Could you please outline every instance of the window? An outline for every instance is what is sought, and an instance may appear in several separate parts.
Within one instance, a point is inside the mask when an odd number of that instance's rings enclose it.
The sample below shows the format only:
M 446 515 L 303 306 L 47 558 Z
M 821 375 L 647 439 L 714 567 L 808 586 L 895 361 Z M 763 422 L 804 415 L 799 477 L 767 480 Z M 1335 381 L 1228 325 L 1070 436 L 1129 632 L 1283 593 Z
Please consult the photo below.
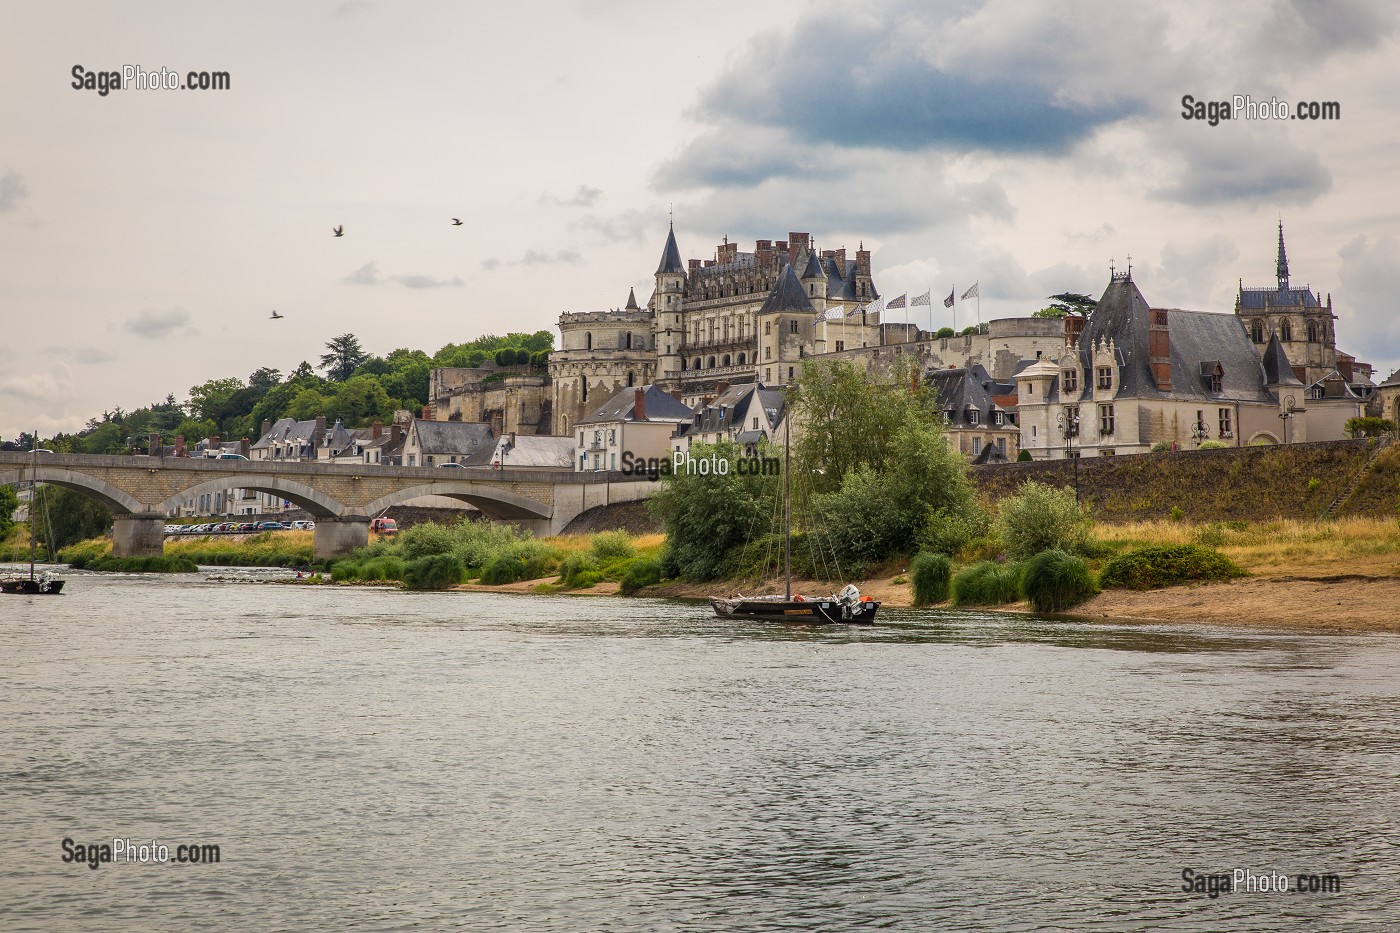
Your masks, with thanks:
M 772 353 L 771 355 L 772 346 L 765 346 L 764 351 L 764 356 L 765 360 L 771 360 Z
M 1113 433 L 1115 425 L 1114 409 L 1114 405 L 1099 405 L 1100 431 L 1100 435 L 1108 435 Z
M 633 348 L 633 334 L 629 332 L 625 334 L 625 344 L 624 348 L 629 350 Z
M 593 342 L 591 332 L 587 332 L 585 335 L 585 350 L 591 350 L 593 346 Z
M 975 409 L 973 409 L 968 411 L 968 423 L 973 426 L 977 426 L 979 423 L 979 412 Z
M 790 384 L 793 381 L 794 377 L 794 367 L 788 367 L 788 380 Z
M 1066 369 L 1063 374 L 1063 390 L 1067 392 L 1077 391 L 1078 372 L 1077 369 Z
M 617 470 L 617 455 L 615 452 L 611 454 L 611 464 L 610 468 L 613 470 Z
M 1027 397 L 1034 397 L 1034 384 L 1029 382 L 1025 384 L 1025 390 Z
M 792 334 L 796 334 L 799 332 L 798 319 L 792 319 L 789 323 L 789 332 Z
M 1219 437 L 1226 438 L 1233 436 L 1232 417 L 1232 410 L 1229 408 L 1219 408 L 1218 415 Z
M 609 429 L 608 434 L 608 444 L 611 446 L 616 444 L 616 429 Z
M 980 455 L 983 443 L 981 437 L 972 437 L 972 454 L 975 456 Z
M 1113 367 L 1097 367 L 1097 389 L 1112 389 L 1113 383 Z
M 998 411 L 992 411 L 992 424 L 995 426 L 1002 426 L 1004 422 L 1004 417 L 1002 412 Z
M 416 454 L 410 454 L 408 458 L 408 466 L 416 466 Z
M 765 335 L 771 335 L 772 331 L 772 321 L 767 321 L 769 322 L 765 322 Z
M 1262 321 L 1256 320 L 1251 323 L 1251 338 L 1253 343 L 1261 345 L 1264 341 Z
M 627 378 L 627 387 L 635 387 L 635 374 L 629 371 Z
M 593 447 L 597 448 L 602 446 L 602 434 L 601 430 L 595 430 L 593 437 Z
M 772 383 L 772 372 L 771 367 L 767 367 L 769 368 L 765 368 L 765 375 L 764 379 L 765 383 Z
M 838 339 L 835 343 L 835 348 L 838 353 L 844 350 L 844 341 Z
M 1154 313 L 1155 316 L 1156 326 L 1164 328 L 1168 326 L 1168 320 L 1166 312 L 1159 311 Z
M 1219 370 L 1209 375 L 1209 390 L 1213 393 L 1220 393 L 1222 390 L 1222 376 Z
M 1006 441 L 1005 437 L 998 437 L 996 440 L 996 445 L 1000 454 L 1005 457 L 1006 449 Z
M 1292 330 L 1291 323 L 1288 319 L 1284 319 L 1280 324 L 1279 334 L 1282 341 L 1288 342 L 1292 342 Z

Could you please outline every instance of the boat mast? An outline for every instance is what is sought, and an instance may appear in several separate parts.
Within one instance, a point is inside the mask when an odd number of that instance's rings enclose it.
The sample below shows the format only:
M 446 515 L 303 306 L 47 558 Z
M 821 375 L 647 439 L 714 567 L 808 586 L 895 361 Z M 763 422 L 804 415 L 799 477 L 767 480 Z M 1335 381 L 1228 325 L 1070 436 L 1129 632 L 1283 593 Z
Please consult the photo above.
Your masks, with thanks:
M 37 482 L 34 480 L 37 475 L 37 429 L 35 429 L 32 438 L 32 464 L 30 490 L 30 499 L 28 519 L 31 545 L 30 549 L 29 578 L 32 583 L 35 579 L 36 531 Z
M 785 452 L 784 475 L 785 484 L 784 505 L 785 532 L 784 555 L 786 590 L 785 598 L 790 601 L 792 597 L 791 568 L 790 560 L 791 538 L 791 487 L 790 464 L 790 405 L 785 405 L 784 420 L 784 434 Z

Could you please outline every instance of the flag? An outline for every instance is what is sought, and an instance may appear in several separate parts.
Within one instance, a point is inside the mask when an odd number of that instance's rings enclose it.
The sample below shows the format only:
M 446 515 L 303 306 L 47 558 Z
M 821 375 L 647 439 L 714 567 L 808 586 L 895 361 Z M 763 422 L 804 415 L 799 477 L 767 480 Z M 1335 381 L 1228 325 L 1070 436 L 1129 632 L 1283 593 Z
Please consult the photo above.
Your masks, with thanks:
M 845 315 L 841 308 L 837 306 L 826 311 L 823 316 L 823 319 L 829 321 L 838 320 L 844 320 Z
M 919 296 L 916 296 L 910 300 L 910 306 L 931 306 L 931 290 Z
M 955 288 L 943 302 L 946 308 L 953 308 L 955 301 Z
M 877 313 L 883 310 L 884 306 L 884 299 L 881 298 L 871 304 L 867 305 L 864 310 L 870 313 Z
M 887 303 L 885 307 L 889 310 L 907 308 L 906 293 L 905 293 Z
M 961 297 L 962 300 L 966 300 L 975 297 L 979 297 L 979 283 L 975 282 Z
M 866 306 L 858 305 L 845 315 L 848 318 L 867 312 Z

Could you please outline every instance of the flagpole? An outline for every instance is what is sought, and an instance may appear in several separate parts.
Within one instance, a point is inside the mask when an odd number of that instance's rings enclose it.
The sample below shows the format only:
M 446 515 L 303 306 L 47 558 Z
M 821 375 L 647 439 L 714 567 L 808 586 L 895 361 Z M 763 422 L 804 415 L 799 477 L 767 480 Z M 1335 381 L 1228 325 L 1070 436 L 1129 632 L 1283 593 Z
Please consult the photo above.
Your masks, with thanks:
M 954 302 L 951 307 L 952 311 L 953 329 L 956 335 L 957 330 L 956 315 L 956 298 L 954 298 Z M 956 287 L 957 286 L 953 285 L 950 297 L 956 296 Z

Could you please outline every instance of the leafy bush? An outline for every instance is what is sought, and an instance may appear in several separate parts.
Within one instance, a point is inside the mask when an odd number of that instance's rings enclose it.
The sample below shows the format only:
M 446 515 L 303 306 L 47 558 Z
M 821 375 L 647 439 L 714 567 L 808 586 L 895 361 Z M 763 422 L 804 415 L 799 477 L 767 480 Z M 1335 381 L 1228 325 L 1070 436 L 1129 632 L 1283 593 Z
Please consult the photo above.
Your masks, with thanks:
M 1225 449 L 1230 446 L 1219 440 L 1207 440 L 1201 442 L 1197 448 L 1201 450 L 1214 449 Z
M 1092 575 L 1083 559 L 1058 550 L 1047 550 L 1039 553 L 1027 561 L 1022 571 L 1020 590 L 1022 596 L 1029 601 L 1034 609 L 1041 612 L 1058 612 L 1082 602 L 1097 591 Z
M 1072 553 L 1083 552 L 1092 522 L 1077 501 L 1073 491 L 1066 488 L 1056 488 L 1034 481 L 1023 484 L 1017 495 L 1002 501 L 998 510 L 997 529 L 1007 548 L 1008 555 L 1016 559 L 1024 559 L 1042 551 L 1054 549 Z
M 620 582 L 620 590 L 625 595 L 631 595 L 641 588 L 657 584 L 662 580 L 661 563 L 657 558 L 634 558 L 625 565 Z
M 1151 446 L 1150 451 L 1153 452 L 1166 452 L 1170 451 L 1170 444 L 1165 441 L 1158 441 Z
M 1198 580 L 1222 581 L 1245 575 L 1243 570 L 1219 552 L 1196 544 L 1143 547 L 1111 559 L 1105 563 L 1100 574 L 1100 584 L 1107 588 L 1127 588 L 1143 590 L 1175 585 Z
M 1172 521 L 1179 522 L 1183 520 L 1185 516 L 1184 511 L 1178 506 L 1173 506 L 1169 514 Z
M 360 580 L 368 581 L 403 580 L 406 568 L 406 562 L 401 558 L 391 555 L 381 555 L 365 561 L 360 567 Z
M 959 509 L 942 508 L 930 510 L 918 537 L 919 543 L 924 550 L 951 555 L 957 554 L 970 542 L 987 534 L 990 524 L 988 517 L 976 504 L 970 503 Z
M 198 567 L 193 561 L 183 557 L 171 556 L 116 557 L 109 554 L 91 558 L 79 554 L 69 563 L 73 568 L 95 571 L 141 573 L 190 573 L 198 571 Z
M 932 553 L 925 551 L 916 555 L 911 564 L 911 575 L 913 579 L 913 606 L 918 607 L 948 600 L 952 574 L 952 564 L 950 559 L 945 553 Z
M 561 583 L 567 588 L 572 589 L 587 588 L 602 579 L 602 574 L 595 559 L 592 554 L 585 552 L 572 554 L 560 564 Z
M 480 581 L 484 585 L 502 585 L 517 582 L 526 578 L 526 572 L 525 561 L 516 553 L 508 552 L 499 555 L 484 568 Z
M 635 556 L 636 551 L 627 532 L 620 530 L 597 533 L 591 540 L 591 550 L 593 555 L 597 560 L 602 561 L 614 558 L 629 558 Z
M 1029 450 L 1022 449 L 1016 458 L 1018 462 L 1030 462 L 1034 459 Z
M 1396 424 L 1389 419 L 1377 417 L 1361 417 L 1347 420 L 1343 429 L 1353 438 L 1381 436 L 1396 432 Z
M 448 553 L 452 551 L 456 542 L 453 527 L 433 522 L 421 522 L 402 530 L 397 537 L 397 550 L 404 559 L 410 561 L 433 555 Z
M 995 561 L 983 561 L 966 568 L 952 577 L 949 590 L 951 602 L 955 606 L 984 605 L 999 605 L 1019 600 L 1019 566 L 1011 563 Z
M 417 590 L 443 590 L 462 582 L 465 572 L 465 567 L 460 559 L 450 554 L 438 554 L 417 559 L 407 563 L 404 570 L 404 580 L 407 588 Z
M 353 559 L 341 559 L 335 561 L 331 564 L 330 573 L 332 581 L 337 583 L 358 581 L 361 576 L 361 564 Z

